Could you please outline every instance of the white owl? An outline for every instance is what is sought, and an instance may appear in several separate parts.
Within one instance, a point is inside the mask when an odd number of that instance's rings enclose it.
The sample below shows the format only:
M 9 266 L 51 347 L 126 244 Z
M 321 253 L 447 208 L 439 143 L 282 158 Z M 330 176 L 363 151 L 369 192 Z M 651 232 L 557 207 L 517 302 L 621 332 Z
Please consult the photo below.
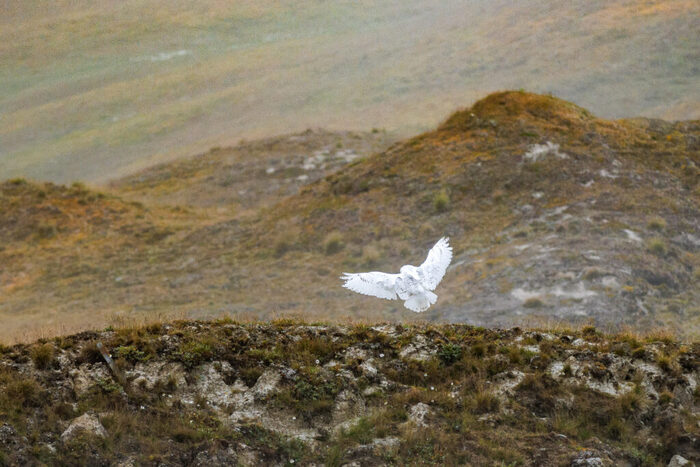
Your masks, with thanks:
M 441 281 L 452 259 L 452 249 L 448 244 L 449 239 L 445 237 L 439 240 L 429 252 L 425 261 L 418 267 L 407 265 L 400 267 L 400 274 L 391 274 L 380 272 L 352 273 L 344 273 L 341 277 L 344 282 L 343 287 L 361 294 L 392 300 L 399 298 L 405 301 L 403 306 L 415 312 L 422 312 L 426 310 L 437 301 L 437 295 L 432 292 Z

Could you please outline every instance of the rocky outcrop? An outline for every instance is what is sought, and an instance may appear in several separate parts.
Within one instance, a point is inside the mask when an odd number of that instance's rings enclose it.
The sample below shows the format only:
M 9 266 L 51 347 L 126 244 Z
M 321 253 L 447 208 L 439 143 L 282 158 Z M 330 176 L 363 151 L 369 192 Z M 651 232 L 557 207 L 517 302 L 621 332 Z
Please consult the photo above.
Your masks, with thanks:
M 61 441 L 68 443 L 80 435 L 86 435 L 101 438 L 105 438 L 108 436 L 107 432 L 95 415 L 91 413 L 86 413 L 72 421 L 68 427 L 61 435 Z
M 47 463 L 72 464 L 80 458 L 92 464 L 141 465 L 157 458 L 166 465 L 248 465 L 317 464 L 377 465 L 385 463 L 469 464 L 518 463 L 529 465 L 610 466 L 633 465 L 641 454 L 653 464 L 692 465 L 700 453 L 698 389 L 700 347 L 694 343 L 679 343 L 665 336 L 605 335 L 590 327 L 575 331 L 486 330 L 462 325 L 345 327 L 296 325 L 182 322 L 126 332 L 88 333 L 63 340 L 52 349 L 61 368 L 34 365 L 32 345 L 0 350 L 0 414 L 7 418 L 0 427 L 0 459 L 11 465 L 36 463 L 39 455 Z M 86 350 L 97 341 L 112 352 L 123 382 L 117 381 L 106 365 Z M 106 439 L 105 443 L 83 442 L 84 437 Z

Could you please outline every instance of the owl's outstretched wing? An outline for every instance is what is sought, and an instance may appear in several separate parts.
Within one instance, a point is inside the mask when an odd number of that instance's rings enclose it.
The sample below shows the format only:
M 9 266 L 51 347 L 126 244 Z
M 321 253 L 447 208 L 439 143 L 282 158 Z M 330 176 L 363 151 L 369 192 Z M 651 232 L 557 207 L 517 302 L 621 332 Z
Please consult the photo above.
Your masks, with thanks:
M 341 279 L 346 282 L 342 286 L 348 289 L 361 294 L 392 300 L 398 298 L 395 289 L 395 283 L 399 274 L 390 274 L 379 272 L 367 272 L 365 273 L 344 273 Z
M 443 237 L 437 242 L 429 252 L 427 258 L 418 269 L 423 282 L 423 286 L 431 291 L 435 289 L 442 279 L 452 259 L 452 250 L 447 237 Z

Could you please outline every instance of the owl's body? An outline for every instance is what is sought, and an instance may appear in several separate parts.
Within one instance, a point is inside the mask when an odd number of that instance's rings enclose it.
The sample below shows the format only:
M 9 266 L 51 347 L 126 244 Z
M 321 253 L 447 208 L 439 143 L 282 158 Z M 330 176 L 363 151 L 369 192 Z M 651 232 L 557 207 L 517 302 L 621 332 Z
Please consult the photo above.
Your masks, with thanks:
M 437 295 L 433 292 L 443 277 L 452 259 L 452 251 L 447 238 L 441 238 L 430 251 L 426 260 L 418 267 L 410 265 L 403 266 L 398 274 L 389 274 L 381 272 L 353 273 L 346 273 L 341 277 L 345 282 L 343 286 L 358 293 L 392 300 L 398 298 L 404 300 L 404 306 L 415 312 L 422 312 L 426 310 L 437 301 Z

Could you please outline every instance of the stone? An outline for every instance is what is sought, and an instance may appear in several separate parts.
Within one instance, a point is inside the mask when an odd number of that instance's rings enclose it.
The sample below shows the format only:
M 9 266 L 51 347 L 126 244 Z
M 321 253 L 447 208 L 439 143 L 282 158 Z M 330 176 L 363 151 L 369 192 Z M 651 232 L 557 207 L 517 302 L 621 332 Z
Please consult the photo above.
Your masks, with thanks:
M 523 372 L 516 370 L 505 372 L 495 375 L 494 380 L 497 386 L 496 387 L 494 393 L 504 399 L 508 396 L 513 396 L 515 387 L 516 387 L 521 383 L 525 376 Z
M 130 456 L 124 460 L 116 464 L 116 467 L 136 467 L 137 465 L 137 461 L 135 457 Z
M 71 422 L 69 426 L 61 435 L 61 439 L 65 444 L 81 434 L 86 434 L 103 438 L 107 438 L 107 432 L 95 415 L 91 413 L 85 413 Z
M 578 458 L 571 462 L 571 466 L 574 467 L 574 466 L 579 467 L 579 466 L 586 467 L 604 467 L 604 463 L 601 457 L 588 457 L 586 458 Z
M 394 451 L 400 446 L 400 439 L 395 437 L 388 437 L 375 439 L 371 442 L 372 443 L 360 445 L 352 449 L 347 452 L 348 457 L 355 458 L 363 456 L 380 456 L 384 455 L 389 451 Z M 361 461 L 359 465 L 364 465 Z
M 7 447 L 17 444 L 17 434 L 14 428 L 10 425 L 5 423 L 0 428 L 0 445 Z
M 378 373 L 378 371 L 369 361 L 365 361 L 360 365 L 360 369 L 362 370 L 363 375 L 371 379 L 376 377 Z
M 346 361 L 357 359 L 355 360 L 365 360 L 368 356 L 367 351 L 358 346 L 351 346 L 345 351 L 344 356 Z
M 221 364 L 213 363 L 208 363 L 198 368 L 194 391 L 201 397 L 205 399 L 214 409 L 223 409 L 234 402 L 233 397 L 233 393 L 231 389 L 225 382 L 222 375 L 216 368 L 221 368 Z M 230 366 L 226 361 L 225 364 Z
M 340 424 L 350 418 L 360 416 L 364 414 L 366 407 L 364 399 L 350 390 L 347 389 L 340 392 L 336 397 L 332 415 L 333 424 L 336 425 Z
M 77 397 L 80 397 L 86 394 L 92 386 L 96 384 L 100 380 L 108 380 L 112 377 L 107 369 L 103 364 L 100 363 L 96 364 L 83 364 L 69 373 L 73 380 L 73 389 Z
M 374 385 L 366 388 L 362 391 L 362 395 L 366 397 L 377 396 L 383 394 L 383 390 L 381 386 Z
M 430 348 L 426 339 L 423 335 L 420 334 L 415 337 L 413 341 L 403 348 L 399 354 L 401 358 L 413 360 L 422 362 L 430 359 L 435 355 L 435 350 Z
M 277 390 L 277 387 L 281 379 L 281 374 L 273 369 L 268 369 L 259 377 L 252 389 L 252 392 L 256 399 L 260 399 L 265 398 Z
M 428 425 L 426 418 L 432 413 L 432 409 L 426 404 L 422 403 L 418 403 L 411 407 L 409 411 L 409 420 L 415 424 L 416 426 L 423 427 Z
M 168 362 L 164 364 L 161 362 L 148 362 L 146 363 L 137 363 L 133 370 L 126 372 L 127 379 L 133 379 L 132 386 L 147 391 L 152 391 L 158 383 L 166 387 L 170 382 L 174 383 L 177 389 L 183 388 L 187 385 L 184 366 L 180 363 L 174 362 Z
M 223 449 L 218 449 L 213 451 L 207 450 L 200 451 L 196 456 L 191 465 L 194 467 L 223 467 L 233 465 L 238 465 L 238 457 L 235 451 L 232 447 L 230 447 Z
M 391 337 L 395 337 L 400 334 L 400 332 L 397 327 L 397 326 L 389 324 L 384 324 L 386 325 L 382 325 L 371 327 L 371 329 L 377 332 L 385 334 Z
M 668 464 L 668 467 L 681 467 L 685 466 L 690 467 L 696 465 L 685 458 L 677 454 L 673 456 Z

